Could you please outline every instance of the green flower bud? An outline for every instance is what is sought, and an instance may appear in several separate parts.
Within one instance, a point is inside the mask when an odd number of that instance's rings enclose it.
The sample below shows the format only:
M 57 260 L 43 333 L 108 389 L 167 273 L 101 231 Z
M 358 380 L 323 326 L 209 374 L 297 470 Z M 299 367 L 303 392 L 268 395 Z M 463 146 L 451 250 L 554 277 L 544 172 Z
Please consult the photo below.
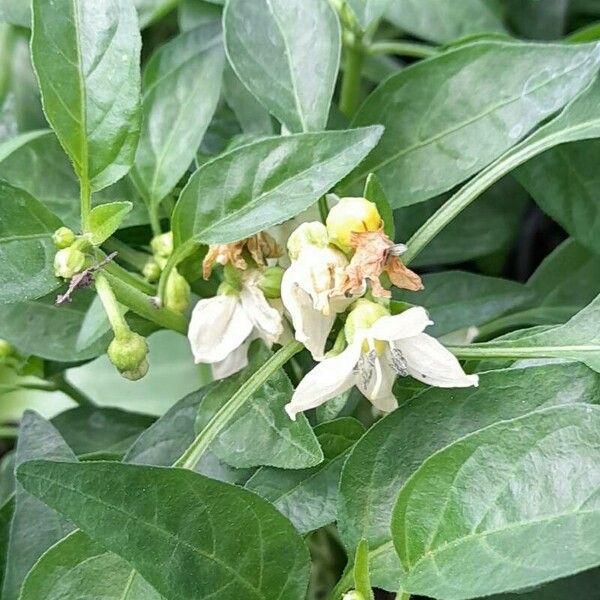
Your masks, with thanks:
M 156 255 L 165 258 L 169 258 L 173 251 L 173 237 L 172 232 L 168 232 L 154 237 L 151 242 L 151 246 L 153 251 Z
M 66 279 L 70 279 L 76 274 L 84 270 L 86 258 L 84 253 L 76 247 L 70 246 L 70 247 L 58 250 L 54 259 L 54 271 L 56 276 Z
M 13 346 L 10 343 L 3 339 L 0 339 L 0 360 L 5 359 L 12 355 L 14 350 Z
M 160 277 L 162 270 L 158 263 L 154 260 L 150 259 L 146 263 L 143 268 L 143 274 L 148 282 L 153 283 L 157 281 Z
M 296 260 L 304 247 L 308 246 L 327 247 L 329 242 L 326 226 L 319 222 L 309 222 L 307 223 L 302 223 L 290 236 L 287 243 L 288 252 L 291 259 Z
M 242 287 L 242 276 L 240 271 L 231 264 L 228 263 L 223 266 L 223 273 L 224 281 L 230 285 L 233 288 L 238 291 L 240 291 Z
M 347 253 L 352 251 L 351 236 L 353 232 L 377 231 L 383 227 L 383 221 L 375 204 L 361 197 L 357 198 L 347 197 L 349 198 L 342 198 L 339 203 L 332 208 L 329 213 L 326 221 L 329 238 L 331 242 Z
M 343 596 L 342 600 L 365 600 L 363 595 L 359 592 L 355 590 L 351 590 L 353 591 L 348 592 Z
M 148 348 L 145 338 L 136 333 L 130 331 L 113 339 L 108 348 L 107 354 L 110 360 L 123 376 L 129 379 L 134 380 L 139 379 L 145 375 L 148 369 L 148 364 L 147 360 Z
M 63 226 L 56 230 L 53 235 L 53 241 L 57 249 L 63 249 L 67 248 L 72 245 L 76 238 L 75 234 L 72 230 L 68 228 Z
M 278 266 L 274 266 L 272 267 L 268 267 L 264 272 L 258 282 L 258 286 L 267 298 L 274 299 L 280 298 L 281 294 L 281 283 L 284 271 L 284 269 Z
M 166 298 L 165 307 L 178 313 L 184 313 L 189 305 L 191 289 L 185 278 L 178 273 L 176 269 L 174 269 L 169 276 L 166 288 Z
M 357 331 L 368 329 L 381 317 L 390 315 L 389 311 L 380 304 L 364 299 L 359 299 L 354 305 L 347 318 L 344 329 L 346 337 L 349 343 L 353 343 Z
M 217 295 L 234 296 L 239 296 L 239 290 L 230 285 L 227 281 L 223 281 L 219 286 L 217 290 Z

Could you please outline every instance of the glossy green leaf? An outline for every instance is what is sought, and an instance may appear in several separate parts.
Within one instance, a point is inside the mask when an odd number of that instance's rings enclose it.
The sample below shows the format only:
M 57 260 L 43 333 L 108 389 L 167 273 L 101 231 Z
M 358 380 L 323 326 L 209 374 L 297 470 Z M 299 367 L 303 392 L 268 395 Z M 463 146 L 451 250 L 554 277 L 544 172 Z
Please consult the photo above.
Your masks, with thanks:
M 408 206 L 444 192 L 480 170 L 524 137 L 531 129 L 558 110 L 585 88 L 593 79 L 597 71 L 600 54 L 595 44 L 577 46 L 555 45 L 539 45 L 513 42 L 483 41 L 459 47 L 405 69 L 382 84 L 367 99 L 354 120 L 355 125 L 382 123 L 386 128 L 380 143 L 352 178 L 353 180 L 370 172 L 377 172 L 393 207 Z M 471 84 L 472 80 L 478 82 L 476 91 Z
M 0 303 L 14 302 L 38 298 L 57 288 L 61 282 L 54 276 L 53 259 L 56 250 L 52 240 L 52 234 L 61 224 L 60 220 L 31 195 L 0 180 Z M 0 304 L 0 310 L 6 309 Z
M 564 404 L 581 403 L 597 403 L 600 396 L 600 377 L 582 365 L 569 363 L 500 370 L 481 374 L 479 388 L 445 390 L 420 386 L 411 400 L 373 426 L 352 450 L 344 467 L 340 487 L 340 503 L 338 509 L 338 522 L 341 536 L 347 548 L 352 552 L 362 538 L 368 539 L 371 558 L 371 574 L 373 585 L 393 591 L 397 590 L 402 572 L 390 536 L 390 526 L 392 508 L 401 487 L 426 458 L 455 440 L 502 420 L 518 417 L 540 408 Z
M 440 43 L 444 43 L 470 35 L 488 32 L 505 32 L 504 27 L 498 16 L 486 0 L 462 0 L 458 3 L 453 0 L 393 0 L 388 7 L 386 14 L 387 18 L 398 27 L 418 37 Z
M 203 243 L 223 243 L 242 239 L 288 219 L 305 210 L 364 159 L 376 144 L 382 132 L 380 126 L 361 129 L 302 134 L 269 138 L 238 148 L 203 165 L 191 178 L 181 194 L 173 216 L 173 227 L 175 239 L 178 245 L 192 238 Z M 225 174 L 227 185 L 223 185 Z
M 564 35 L 568 20 L 568 14 L 571 2 L 567 0 L 546 0 L 540 3 L 536 0 L 505 0 L 508 12 L 506 16 L 509 23 L 519 36 L 531 39 L 548 40 L 559 39 Z
M 262 467 L 248 480 L 245 487 L 268 500 L 289 519 L 300 533 L 306 533 L 336 521 L 336 515 L 339 481 L 342 467 L 349 450 L 365 431 L 363 426 L 353 418 L 345 417 L 316 426 L 314 431 L 322 447 L 325 459 L 322 463 L 312 468 L 299 470 L 279 469 L 271 467 Z
M 72 525 L 44 503 L 31 495 L 18 483 L 15 498 L 15 510 L 11 526 L 8 556 L 2 595 L 3 600 L 16 600 L 19 596 L 19 591 L 24 578 L 37 559 L 52 545 L 62 538 L 73 529 Z M 23 416 L 17 448 L 15 468 L 28 461 L 44 458 L 53 460 L 76 461 L 75 455 L 52 425 L 34 412 L 28 411 Z
M 288 469 L 301 469 L 315 466 L 322 462 L 323 455 L 318 442 L 305 416 L 301 415 L 293 422 L 283 408 L 291 399 L 293 392 L 292 385 L 283 369 L 274 373 L 252 396 L 221 431 L 210 447 L 211 451 L 224 462 L 236 468 L 248 468 L 263 465 Z M 271 352 L 260 342 L 254 342 L 249 351 L 250 359 L 248 367 L 236 374 L 218 383 L 208 391 L 199 408 L 195 431 L 200 432 L 223 405 L 256 370 L 271 356 Z
M 33 461 L 18 470 L 18 479 L 26 489 L 54 507 L 58 508 L 94 540 L 125 559 L 157 590 L 169 600 L 200 599 L 212 595 L 224 600 L 236 600 L 241 597 L 255 600 L 304 599 L 308 582 L 309 556 L 302 539 L 289 522 L 264 500 L 240 488 L 212 480 L 187 470 L 111 463 L 86 463 L 75 465 L 57 462 Z
M 132 177 L 148 202 L 156 204 L 169 194 L 188 169 L 214 114 L 220 94 L 224 55 L 220 22 L 211 22 L 182 34 L 159 48 L 149 61 L 144 71 L 143 122 Z
M 3 584 L 7 558 L 8 552 L 10 528 L 14 510 L 14 496 L 11 496 L 6 499 L 0 507 L 0 590 Z
M 376 204 L 378 211 L 384 223 L 384 232 L 390 239 L 395 240 L 395 232 L 394 215 L 384 190 L 376 175 L 371 173 L 367 178 L 363 194 L 366 199 Z
M 569 406 L 552 408 L 494 425 L 459 440 L 430 458 L 413 474 L 401 491 L 392 517 L 392 533 L 396 549 L 407 574 L 402 584 L 406 591 L 453 600 L 460 600 L 527 587 L 569 575 L 600 564 L 600 539 L 587 533 L 600 526 L 600 472 L 597 467 L 600 456 L 600 406 Z
M 140 40 L 136 13 L 130 0 L 101 0 L 91 3 L 81 0 L 33 0 L 32 58 L 39 80 L 46 115 L 65 150 L 72 160 L 77 174 L 86 186 L 88 181 L 93 190 L 99 190 L 116 181 L 126 174 L 132 165 L 139 134 Z
M 94 245 L 99 245 L 111 236 L 120 227 L 126 216 L 132 209 L 133 203 L 126 201 L 124 202 L 115 202 L 103 204 L 93 208 L 90 214 L 90 224 L 91 240 Z
M 77 339 L 89 306 L 95 294 L 88 290 L 80 290 L 73 298 L 72 302 L 59 306 L 55 305 L 56 294 L 52 294 L 38 300 L 0 305 L 0 336 L 15 346 L 22 354 L 37 356 L 51 360 L 66 362 L 92 358 L 104 352 L 110 340 L 109 336 L 105 335 L 83 350 L 77 350 Z
M 208 22 L 220 21 L 222 14 L 222 7 L 206 0 L 183 0 L 179 2 L 178 13 L 178 20 L 180 31 L 188 31 Z
M 228 58 L 238 77 L 252 93 L 291 132 L 321 130 L 325 128 L 339 64 L 340 50 L 340 28 L 337 17 L 329 3 L 318 0 L 232 0 L 227 3 L 223 18 Z
M 374 23 L 380 19 L 392 3 L 396 4 L 396 0 L 348 0 L 346 4 L 350 8 L 354 15 L 357 22 L 362 30 L 365 31 Z

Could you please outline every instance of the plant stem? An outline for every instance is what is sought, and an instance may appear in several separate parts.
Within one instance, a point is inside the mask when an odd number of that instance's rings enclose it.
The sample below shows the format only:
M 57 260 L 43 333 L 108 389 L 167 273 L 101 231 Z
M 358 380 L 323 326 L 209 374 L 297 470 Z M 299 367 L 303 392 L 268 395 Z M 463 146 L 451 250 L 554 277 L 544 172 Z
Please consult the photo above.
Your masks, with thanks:
M 139 276 L 130 272 L 113 262 L 109 262 L 103 269 L 103 270 L 118 278 L 122 281 L 146 294 L 155 295 L 156 291 L 155 287 Z
M 5 426 L 0 426 L 0 438 L 16 438 L 18 434 L 18 429 L 17 427 Z
M 319 199 L 318 204 L 319 212 L 321 220 L 323 224 L 326 224 L 326 220 L 329 212 L 329 209 L 327 201 L 326 196 L 321 196 Z
M 150 223 L 151 228 L 154 236 L 162 235 L 162 230 L 159 215 L 158 217 L 159 204 L 155 202 L 151 201 L 148 204 L 148 211 Z
M 171 255 L 162 271 L 158 285 L 158 290 L 157 295 L 163 305 L 166 303 L 166 292 L 168 280 L 171 273 L 176 266 L 193 252 L 195 247 L 194 243 L 190 239 L 188 241 L 177 247 Z
M 419 58 L 428 58 L 437 54 L 438 50 L 434 47 L 426 44 L 404 41 L 386 41 L 373 42 L 368 49 L 370 55 L 392 54 L 396 55 Z
M 396 596 L 396 600 L 410 600 L 411 596 L 409 593 L 401 591 L 399 591 Z
M 362 45 L 360 41 L 356 41 L 345 47 L 345 63 L 340 96 L 340 102 L 339 106 L 342 113 L 350 119 L 353 117 L 358 107 L 360 99 L 360 93 L 361 73 L 364 60 L 364 54 Z
M 51 378 L 55 384 L 56 390 L 61 392 L 68 396 L 79 405 L 82 406 L 93 407 L 94 405 L 90 398 L 69 382 L 67 380 L 63 374 L 59 374 Z
M 104 242 L 103 247 L 108 253 L 117 252 L 118 258 L 135 268 L 137 271 L 142 272 L 146 264 L 151 257 L 149 254 L 133 249 L 128 245 L 114 237 L 112 237 Z
M 221 408 L 214 416 L 179 459 L 172 466 L 193 469 L 209 446 L 253 393 L 268 380 L 270 376 L 285 364 L 289 359 L 302 350 L 303 344 L 294 340 L 282 347 L 248 379 L 244 383 L 237 391 Z
M 80 208 L 82 229 L 84 233 L 89 232 L 91 225 L 90 221 L 91 205 L 91 190 L 89 181 L 85 175 L 80 181 Z
M 106 314 L 116 339 L 127 337 L 130 333 L 130 329 L 122 313 L 114 293 L 105 275 L 99 272 L 94 278 L 96 291 L 103 305 Z

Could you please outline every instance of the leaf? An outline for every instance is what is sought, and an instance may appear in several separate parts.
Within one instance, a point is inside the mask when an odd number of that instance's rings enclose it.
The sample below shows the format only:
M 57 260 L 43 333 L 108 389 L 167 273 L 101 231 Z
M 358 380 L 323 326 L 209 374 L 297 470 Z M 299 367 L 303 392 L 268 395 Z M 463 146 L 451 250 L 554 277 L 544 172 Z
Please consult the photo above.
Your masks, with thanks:
M 405 292 L 395 293 L 395 298 L 421 306 L 426 308 L 434 325 L 428 329 L 428 333 L 435 336 L 441 336 L 466 327 L 481 325 L 533 298 L 534 294 L 523 285 L 512 281 L 460 271 L 445 271 L 447 272 L 427 274 L 423 276 L 424 291 L 409 293 Z
M 401 402 L 400 408 L 376 423 L 358 443 L 351 452 L 344 467 L 340 484 L 340 502 L 338 508 L 338 525 L 341 537 L 347 549 L 352 552 L 363 537 L 369 541 L 372 585 L 393 591 L 397 590 L 401 575 L 400 565 L 392 544 L 389 526 L 392 509 L 399 491 L 410 476 L 430 455 L 458 439 L 500 421 L 521 416 L 537 409 L 558 405 L 578 403 L 597 403 L 600 396 L 600 376 L 578 363 L 567 363 L 499 370 L 480 374 L 480 384 L 478 388 L 446 390 L 421 386 L 408 402 Z
M 512 27 L 520 36 L 532 39 L 557 39 L 563 37 L 567 24 L 571 3 L 566 0 L 547 0 L 541 4 L 535 0 L 507 0 L 508 20 Z
M 14 516 L 11 524 L 8 557 L 2 594 L 3 600 L 17 600 L 23 579 L 39 557 L 50 547 L 73 529 L 69 523 L 40 500 L 32 496 L 17 482 Z M 23 417 L 18 441 L 15 468 L 28 461 L 43 458 L 70 461 L 76 461 L 74 454 L 51 424 L 32 411 L 26 411 Z
M 32 58 L 41 89 L 45 113 L 65 150 L 72 160 L 79 179 L 94 190 L 100 190 L 124 176 L 132 166 L 139 134 L 140 109 L 139 104 L 140 77 L 139 66 L 141 42 L 134 8 L 129 0 L 100 0 L 92 4 L 84 0 L 33 0 Z
M 188 599 L 193 600 L 218 595 L 219 599 L 232 600 L 242 597 L 259 600 L 283 599 L 298 600 L 304 598 L 308 581 L 309 557 L 305 545 L 290 523 L 265 501 L 243 489 L 209 479 L 187 470 L 111 463 L 85 463 L 74 465 L 59 462 L 33 461 L 18 470 L 18 478 L 26 488 L 49 504 L 58 508 L 94 540 L 125 559 L 158 591 L 169 600 Z
M 600 54 L 595 44 L 574 46 L 490 41 L 482 41 L 461 46 L 405 69 L 388 79 L 369 96 L 354 119 L 354 125 L 383 124 L 386 129 L 380 143 L 352 177 L 352 182 L 370 172 L 377 174 L 394 208 L 415 204 L 448 190 L 486 166 L 526 135 L 529 131 L 572 99 L 592 81 L 597 72 Z M 476 92 L 472 86 L 473 80 L 478 82 Z
M 367 176 L 363 196 L 368 200 L 375 203 L 384 223 L 384 232 L 390 239 L 395 240 L 395 232 L 394 215 L 384 190 L 376 175 L 372 173 Z
M 174 8 L 177 4 L 179 0 L 133 0 L 133 4 L 137 10 L 139 16 L 139 20 L 141 28 L 144 28 L 155 22 L 164 16 Z
M 230 0 L 226 5 L 223 18 L 228 59 L 238 77 L 251 92 L 289 131 L 296 132 L 322 130 L 325 126 L 339 66 L 340 50 L 340 28 L 337 17 L 329 3 L 318 0 L 257 0 L 250 2 L 243 0 Z
M 387 9 L 386 16 L 393 24 L 417 37 L 440 43 L 446 43 L 470 35 L 487 32 L 497 32 L 501 33 L 505 31 L 503 24 L 486 0 L 461 0 L 460 4 L 452 0 L 393 0 Z
M 15 346 L 22 354 L 37 356 L 50 360 L 65 362 L 89 359 L 104 353 L 111 336 L 104 336 L 83 350 L 76 350 L 77 339 L 88 308 L 94 296 L 93 292 L 81 289 L 73 298 L 73 302 L 60 306 L 55 306 L 55 294 L 37 300 L 0 305 L 0 336 Z
M 280 469 L 271 467 L 260 467 L 244 486 L 268 500 L 291 521 L 299 532 L 305 534 L 336 521 L 336 513 L 339 481 L 342 467 L 349 450 L 365 431 L 363 426 L 353 418 L 345 417 L 316 426 L 314 431 L 325 455 L 325 460 L 315 467 L 299 470 Z
M 209 448 L 222 461 L 236 468 L 247 468 L 264 465 L 289 469 L 301 469 L 317 465 L 323 461 L 323 455 L 318 442 L 304 414 L 292 421 L 283 408 L 291 399 L 294 390 L 285 372 L 281 368 L 257 389 L 220 433 Z M 250 364 L 242 371 L 218 383 L 208 391 L 199 408 L 195 431 L 200 432 L 218 411 L 250 376 L 271 357 L 271 352 L 260 342 L 256 342 L 249 349 Z
M 542 209 L 563 227 L 569 234 L 596 253 L 600 253 L 600 210 L 596 194 L 600 180 L 596 165 L 600 155 L 600 140 L 593 139 L 555 147 L 521 166 L 516 172 L 516 176 Z
M 99 245 L 111 236 L 121 225 L 127 214 L 132 210 L 133 206 L 131 202 L 126 201 L 124 202 L 114 202 L 100 205 L 93 208 L 90 214 L 90 224 L 91 240 L 94 245 Z
M 82 532 L 77 530 L 48 550 L 35 565 L 26 578 L 20 596 L 20 600 L 57 600 L 67 598 L 102 598 L 102 600 L 158 600 L 162 598 L 126 561 L 114 554 L 106 551 Z
M 52 239 L 53 232 L 61 225 L 61 221 L 29 194 L 0 180 L 0 303 L 13 302 L 38 298 L 55 289 L 61 284 L 54 274 L 53 258 L 56 251 Z M 0 311 L 5 309 L 0 305 Z
M 156 205 L 169 194 L 188 169 L 214 114 L 220 94 L 224 56 L 220 22 L 210 22 L 180 35 L 159 48 L 149 61 L 144 71 L 143 122 L 132 175 L 136 185 L 148 202 Z
M 14 511 L 14 496 L 11 495 L 10 497 L 6 499 L 0 507 L 0 590 L 3 584 L 8 552 L 9 538 L 10 527 Z
M 23 27 L 30 27 L 31 19 L 30 8 L 27 3 L 22 2 L 19 0 L 0 0 L 0 21 Z
M 355 17 L 363 32 L 365 31 L 373 24 L 381 18 L 388 8 L 390 6 L 390 12 L 394 12 L 390 5 L 395 3 L 397 1 L 387 0 L 347 0 L 347 4 L 354 14 Z
M 179 3 L 178 12 L 178 17 L 179 29 L 183 32 L 193 29 L 208 22 L 221 21 L 222 13 L 222 8 L 209 1 L 199 0 L 183 0 Z
M 413 474 L 401 491 L 391 520 L 394 544 L 407 574 L 402 587 L 409 592 L 458 600 L 523 588 L 573 574 L 600 563 L 600 540 L 586 533 L 596 528 L 600 520 L 598 501 L 600 486 L 600 406 L 565 406 L 540 411 L 509 421 L 498 423 L 459 440 L 430 458 Z M 565 476 L 570 481 L 568 488 L 563 487 Z
M 382 131 L 379 126 L 364 129 L 303 134 L 269 138 L 235 149 L 205 164 L 195 172 L 182 192 L 173 216 L 173 229 L 177 246 L 191 238 L 203 243 L 227 243 L 247 237 L 290 218 L 306 209 L 358 164 L 377 143 Z M 224 186 L 224 173 L 227 177 Z

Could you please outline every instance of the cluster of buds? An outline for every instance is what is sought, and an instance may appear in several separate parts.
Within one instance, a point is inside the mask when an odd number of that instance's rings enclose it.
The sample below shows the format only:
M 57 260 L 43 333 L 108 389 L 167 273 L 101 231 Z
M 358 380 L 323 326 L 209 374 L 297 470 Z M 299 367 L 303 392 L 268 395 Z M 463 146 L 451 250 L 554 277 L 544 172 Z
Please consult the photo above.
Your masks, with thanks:
M 64 279 L 69 280 L 82 271 L 91 264 L 91 258 L 87 253 L 92 249 L 92 245 L 89 239 L 86 235 L 77 236 L 72 230 L 66 227 L 61 227 L 53 233 L 53 240 L 54 244 L 57 249 L 54 260 L 54 271 L 56 276 Z

